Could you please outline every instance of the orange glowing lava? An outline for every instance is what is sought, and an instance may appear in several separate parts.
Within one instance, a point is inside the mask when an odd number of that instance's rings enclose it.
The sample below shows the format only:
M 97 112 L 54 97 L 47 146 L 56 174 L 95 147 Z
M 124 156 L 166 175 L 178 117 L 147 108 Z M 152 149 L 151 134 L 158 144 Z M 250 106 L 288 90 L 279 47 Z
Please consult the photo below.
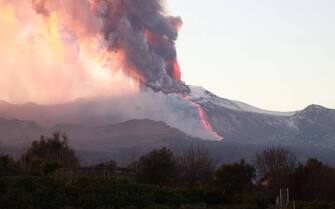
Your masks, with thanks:
M 223 137 L 218 134 L 214 129 L 210 123 L 208 119 L 207 115 L 204 109 L 197 103 L 193 101 L 189 98 L 187 96 L 179 95 L 184 101 L 186 101 L 190 104 L 195 108 L 196 108 L 198 113 L 199 117 L 202 127 L 208 131 L 214 139 L 219 140 L 223 140 Z
M 177 60 L 177 59 L 172 62 L 173 74 L 172 76 L 174 80 L 176 80 L 180 81 L 181 79 L 181 72 L 179 64 Z
M 170 58 L 166 60 L 168 67 L 168 72 L 167 72 L 174 80 L 181 81 L 181 72 L 180 65 L 179 65 L 177 57 L 176 57 L 172 59 Z M 163 37 L 158 36 L 154 34 L 148 30 L 144 30 L 144 35 L 149 43 L 153 46 L 157 48 L 157 51 L 163 45 L 165 45 L 165 42 L 169 42 L 169 40 Z M 182 23 L 174 23 L 180 26 L 177 27 L 181 27 L 181 24 Z

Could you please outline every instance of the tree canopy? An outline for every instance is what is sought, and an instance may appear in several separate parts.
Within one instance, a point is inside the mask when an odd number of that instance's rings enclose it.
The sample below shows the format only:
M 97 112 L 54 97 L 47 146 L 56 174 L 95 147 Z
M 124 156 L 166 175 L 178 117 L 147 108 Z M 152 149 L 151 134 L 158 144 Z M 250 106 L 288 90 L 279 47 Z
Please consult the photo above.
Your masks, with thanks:
M 268 148 L 257 154 L 256 159 L 256 167 L 259 177 L 262 178 L 266 177 L 269 179 L 270 185 L 269 185 L 272 192 L 277 193 L 280 189 L 288 187 L 290 175 L 293 173 L 297 165 L 297 159 L 295 155 L 291 151 L 280 146 L 273 146 Z
M 194 145 L 192 145 L 178 156 L 178 161 L 180 172 L 181 182 L 186 185 L 190 187 L 201 186 L 205 186 L 213 181 L 214 177 L 214 171 L 216 166 L 208 149 L 205 147 Z
M 79 161 L 74 152 L 68 145 L 68 141 L 66 136 L 59 133 L 55 133 L 50 137 L 41 136 L 39 141 L 33 141 L 30 147 L 24 153 L 21 158 L 20 163 L 24 170 L 31 172 L 35 174 L 50 174 L 54 172 L 60 168 L 71 168 L 79 166 Z
M 329 166 L 325 165 L 317 159 L 309 159 L 304 165 L 300 164 L 298 168 L 295 171 L 292 177 L 290 187 L 295 199 L 312 201 L 319 200 L 324 200 L 329 201 L 334 199 L 335 195 L 335 169 Z
M 133 163 L 133 165 L 137 173 L 138 178 L 141 182 L 146 183 L 152 184 L 167 185 L 172 184 L 175 179 L 176 175 L 177 163 L 175 159 L 172 151 L 165 147 L 154 150 L 141 157 L 138 161 Z
M 221 193 L 226 194 L 234 194 L 247 192 L 253 185 L 253 180 L 256 176 L 256 172 L 255 168 L 251 165 L 245 162 L 245 160 L 241 160 L 239 163 L 229 164 L 223 165 L 217 170 L 215 174 L 216 177 L 215 184 Z

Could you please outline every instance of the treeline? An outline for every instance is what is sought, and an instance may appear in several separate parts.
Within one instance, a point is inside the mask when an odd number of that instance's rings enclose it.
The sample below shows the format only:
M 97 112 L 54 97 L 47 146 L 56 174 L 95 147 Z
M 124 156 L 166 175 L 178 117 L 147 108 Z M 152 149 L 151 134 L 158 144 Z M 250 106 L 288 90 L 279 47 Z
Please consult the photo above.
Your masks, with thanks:
M 8 209 L 66 209 L 98 209 L 127 208 L 131 209 L 144 208 L 171 208 L 196 209 L 201 208 L 232 209 L 265 209 L 274 205 L 281 189 L 289 188 L 291 199 L 296 201 L 296 208 L 317 209 L 335 209 L 335 169 L 315 159 L 310 159 L 304 163 L 300 163 L 292 152 L 282 147 L 270 147 L 257 154 L 255 162 L 249 163 L 244 160 L 232 164 L 218 165 L 212 157 L 210 151 L 203 146 L 193 145 L 183 151 L 176 153 L 165 147 L 151 151 L 133 162 L 128 166 L 127 170 L 134 171 L 134 176 L 124 176 L 116 175 L 117 165 L 113 160 L 103 164 L 92 166 L 88 169 L 102 168 L 116 174 L 102 177 L 93 175 L 81 176 L 74 178 L 60 175 L 60 170 L 68 168 L 71 172 L 80 169 L 79 159 L 75 156 L 75 152 L 68 146 L 68 141 L 66 136 L 57 133 L 50 137 L 41 137 L 39 141 L 34 141 L 31 145 L 17 161 L 6 155 L 0 154 L 0 209 Z

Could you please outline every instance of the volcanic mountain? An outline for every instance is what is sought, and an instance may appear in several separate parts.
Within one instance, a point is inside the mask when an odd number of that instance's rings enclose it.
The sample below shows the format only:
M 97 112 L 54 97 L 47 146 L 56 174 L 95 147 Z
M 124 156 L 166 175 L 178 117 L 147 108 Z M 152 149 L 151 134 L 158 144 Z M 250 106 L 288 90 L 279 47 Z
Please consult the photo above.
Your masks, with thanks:
M 72 144 L 76 149 L 96 153 L 90 156 L 98 156 L 102 153 L 119 153 L 115 157 L 124 159 L 125 149 L 139 150 L 143 147 L 150 148 L 158 146 L 197 142 L 209 143 L 219 152 L 230 153 L 230 157 L 237 153 L 247 153 L 247 150 L 230 152 L 226 149 L 229 143 L 254 150 L 273 144 L 279 144 L 301 150 L 309 156 L 314 155 L 325 157 L 327 153 L 335 153 L 335 111 L 316 105 L 312 105 L 301 111 L 283 113 L 267 111 L 239 102 L 221 98 L 200 87 L 191 87 L 183 82 L 176 49 L 176 42 L 182 22 L 181 18 L 169 15 L 165 7 L 164 1 L 104 0 L 93 0 L 85 1 L 72 0 L 64 1 L 45 0 L 41 1 L 0 1 L 0 25 L 1 33 L 0 44 L 4 50 L 0 55 L 1 77 L 0 98 L 20 105 L 0 101 L 0 143 L 4 146 L 21 147 L 41 135 L 60 130 L 68 134 Z M 31 101 L 37 103 L 21 103 Z
M 15 105 L 4 102 L 0 102 L 0 142 L 7 147 L 19 147 L 36 138 L 41 134 L 50 134 L 56 131 L 66 132 L 69 137 L 71 145 L 77 150 L 86 162 L 98 162 L 108 159 L 113 158 L 123 163 L 155 147 L 168 146 L 175 149 L 185 147 L 193 143 L 200 143 L 210 147 L 214 155 L 223 162 L 231 162 L 243 157 L 251 160 L 257 151 L 274 144 L 288 147 L 296 151 L 301 159 L 309 157 L 316 157 L 331 163 L 335 163 L 333 156 L 335 152 L 335 110 L 316 105 L 309 106 L 303 110 L 292 112 L 276 112 L 263 110 L 241 102 L 221 98 L 200 87 L 190 87 L 191 91 L 187 96 L 189 101 L 185 101 L 177 94 L 165 94 L 154 92 L 143 93 L 132 98 L 122 99 L 99 98 L 93 99 L 81 99 L 68 103 L 56 105 L 39 105 L 32 103 L 20 105 Z M 202 122 L 199 113 L 199 106 L 203 110 L 212 131 L 223 137 L 221 141 L 216 140 Z
M 326 108 L 318 105 L 311 105 L 302 110 L 293 112 L 277 112 L 262 110 L 252 106 L 243 103 L 220 98 L 201 88 L 197 88 L 198 94 L 193 100 L 200 104 L 206 111 L 211 124 L 218 133 L 224 137 L 226 141 L 231 141 L 244 143 L 248 142 L 250 143 L 267 145 L 276 143 L 291 146 L 314 146 L 321 147 L 335 151 L 335 110 Z

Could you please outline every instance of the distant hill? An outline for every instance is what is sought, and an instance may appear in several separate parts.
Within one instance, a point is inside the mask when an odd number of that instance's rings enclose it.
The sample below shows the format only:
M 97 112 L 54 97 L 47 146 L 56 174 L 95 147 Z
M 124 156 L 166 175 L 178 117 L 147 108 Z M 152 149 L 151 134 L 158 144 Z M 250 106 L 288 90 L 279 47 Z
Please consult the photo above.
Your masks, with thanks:
M 255 153 L 267 146 L 274 145 L 280 145 L 288 147 L 298 153 L 300 158 L 315 157 L 335 164 L 335 110 L 316 105 L 311 105 L 302 110 L 291 112 L 278 112 L 265 110 L 237 101 L 221 98 L 200 87 L 190 87 L 191 91 L 187 97 L 202 107 L 213 129 L 224 138 L 223 142 L 210 141 L 210 135 L 201 125 L 197 108 L 176 94 L 151 93 L 145 92 L 136 97 L 111 99 L 106 98 L 82 99 L 67 103 L 55 105 L 39 105 L 32 103 L 20 105 L 14 105 L 0 100 L 0 146 L 13 147 L 19 147 L 43 134 L 49 134 L 60 130 L 67 133 L 70 138 L 70 143 L 81 155 L 87 163 L 113 158 L 121 162 L 125 162 L 155 147 L 166 146 L 180 149 L 193 143 L 205 144 L 215 150 L 214 154 L 223 162 L 230 162 L 243 157 L 251 160 Z
M 133 120 L 111 125 L 95 127 L 89 127 L 65 124 L 58 125 L 48 130 L 42 128 L 38 126 L 33 122 L 3 119 L 0 125 L 1 134 L 6 132 L 4 128 L 10 126 L 14 129 L 7 129 L 16 131 L 9 131 L 7 135 L 1 135 L 0 140 L 7 152 L 17 157 L 23 151 L 24 147 L 18 145 L 19 142 L 24 143 L 25 147 L 29 141 L 38 138 L 40 133 L 50 134 L 55 131 L 59 131 L 66 132 L 69 137 L 71 146 L 74 147 L 83 164 L 100 163 L 112 159 L 116 160 L 120 165 L 125 165 L 145 153 L 153 149 L 165 146 L 170 148 L 178 153 L 186 149 L 192 145 L 196 145 L 204 147 L 212 153 L 214 159 L 219 163 L 235 162 L 243 158 L 252 162 L 257 153 L 267 146 L 244 143 L 239 143 L 220 141 L 222 142 L 205 140 L 188 136 L 179 130 L 171 127 L 162 122 L 147 120 Z M 293 148 L 291 147 L 292 151 L 296 152 L 298 156 L 302 161 L 309 157 L 314 156 L 330 163 L 335 163 L 331 153 L 313 149 L 312 150 Z M 26 140 L 21 140 L 25 133 L 29 137 L 23 138 Z
M 18 146 L 27 143 L 32 142 L 30 141 L 37 138 L 41 135 L 47 133 L 47 130 L 41 126 L 34 122 L 30 121 L 26 121 L 15 119 L 0 118 L 0 145 L 7 146 L 11 146 L 15 145 Z

